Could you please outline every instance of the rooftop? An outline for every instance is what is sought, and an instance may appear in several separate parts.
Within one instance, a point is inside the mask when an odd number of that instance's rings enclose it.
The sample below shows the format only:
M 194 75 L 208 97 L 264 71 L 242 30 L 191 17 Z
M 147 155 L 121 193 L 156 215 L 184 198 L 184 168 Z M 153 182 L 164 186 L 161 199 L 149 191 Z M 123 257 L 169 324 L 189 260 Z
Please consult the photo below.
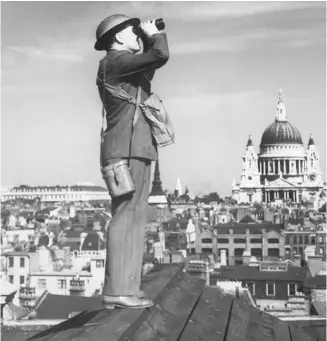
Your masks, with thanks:
M 229 230 L 232 229 L 235 235 L 236 234 L 245 234 L 247 229 L 248 229 L 250 234 L 262 234 L 263 228 L 264 230 L 265 228 L 266 232 L 273 231 L 280 232 L 281 230 L 281 224 L 267 223 L 258 223 L 254 224 L 248 223 L 237 223 L 231 222 L 233 223 L 221 224 L 215 225 L 213 228 L 218 230 L 219 235 L 220 234 L 229 234 Z
M 221 266 L 218 273 L 213 272 L 212 276 L 216 278 L 230 280 L 244 280 L 261 281 L 259 280 L 267 281 L 271 280 L 272 281 L 301 282 L 305 282 L 304 281 L 307 275 L 307 269 L 300 267 L 288 266 L 287 271 L 268 271 L 260 270 L 259 267 L 250 266 L 242 265 L 237 266 Z
M 149 298 L 153 299 L 155 306 L 145 309 L 123 309 L 107 310 L 98 308 L 95 303 L 86 310 L 67 320 L 43 331 L 17 327 L 15 334 L 8 326 L 2 329 L 4 339 L 12 341 L 33 340 L 46 341 L 57 341 L 122 340 L 153 340 L 188 341 L 192 340 L 245 341 L 255 340 L 266 341 L 323 341 L 318 334 L 314 336 L 309 335 L 310 330 L 305 331 L 249 305 L 243 296 L 227 295 L 217 288 L 206 287 L 204 280 L 184 272 L 182 264 L 159 264 L 146 275 L 142 282 L 142 289 Z M 57 304 L 54 297 L 50 296 L 53 304 Z M 95 296 L 93 300 L 99 300 Z M 79 309 L 85 309 L 82 305 Z

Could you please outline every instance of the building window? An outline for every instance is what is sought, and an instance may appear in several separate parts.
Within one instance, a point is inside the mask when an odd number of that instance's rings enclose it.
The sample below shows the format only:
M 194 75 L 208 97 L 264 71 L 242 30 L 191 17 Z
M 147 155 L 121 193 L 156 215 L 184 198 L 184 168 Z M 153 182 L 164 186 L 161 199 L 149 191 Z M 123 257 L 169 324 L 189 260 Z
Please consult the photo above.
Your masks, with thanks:
M 103 268 L 104 266 L 104 260 L 97 260 L 96 263 L 96 268 Z
M 262 243 L 262 238 L 252 238 L 251 240 L 250 238 L 250 243 Z
M 9 257 L 9 266 L 10 268 L 14 267 L 14 258 L 13 257 Z
M 288 284 L 288 296 L 295 296 L 297 292 L 297 284 Z
M 246 283 L 246 286 L 251 294 L 251 295 L 255 295 L 255 283 L 253 282 L 250 282 Z
M 269 296 L 275 296 L 275 283 L 266 283 L 266 295 Z
M 235 245 L 236 243 L 245 244 L 246 243 L 246 239 L 244 238 L 235 238 L 234 241 Z
M 25 282 L 25 277 L 24 276 L 20 276 L 20 285 L 24 284 Z
M 310 236 L 306 235 L 304 237 L 304 244 L 308 245 L 309 243 L 309 237 Z
M 301 247 L 299 247 L 299 255 L 301 255 L 302 257 L 303 253 L 303 248 Z
M 299 244 L 303 244 L 303 237 L 301 234 L 298 238 L 298 242 Z
M 297 236 L 295 235 L 293 235 L 293 244 L 297 244 Z
M 57 288 L 60 289 L 66 289 L 66 279 L 61 279 L 57 280 Z
M 218 244 L 222 244 L 229 243 L 229 239 L 225 238 L 219 238 L 218 240 Z
M 37 285 L 38 283 L 38 288 L 42 289 L 46 289 L 47 286 L 46 279 L 39 279 Z
M 315 236 L 312 236 L 311 239 L 311 245 L 315 245 L 316 243 Z
M 14 276 L 13 275 L 9 275 L 9 281 L 12 285 L 14 282 Z
M 25 258 L 20 258 L 20 267 L 24 268 L 25 266 Z
M 279 243 L 279 239 L 275 238 L 269 238 L 268 241 L 269 244 L 278 244 Z
M 210 243 L 208 244 L 212 243 L 212 239 L 210 238 L 202 238 L 201 242 L 204 243 Z

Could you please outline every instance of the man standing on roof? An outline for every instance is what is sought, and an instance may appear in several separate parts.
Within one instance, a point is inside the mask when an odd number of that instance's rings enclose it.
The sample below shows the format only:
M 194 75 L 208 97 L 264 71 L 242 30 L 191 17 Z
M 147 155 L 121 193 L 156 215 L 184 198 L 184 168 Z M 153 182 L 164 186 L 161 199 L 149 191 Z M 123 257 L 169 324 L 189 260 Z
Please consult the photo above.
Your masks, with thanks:
M 107 243 L 107 254 L 105 272 L 105 281 L 103 289 L 103 303 L 105 307 L 111 309 L 115 307 L 132 308 L 142 308 L 152 306 L 153 302 L 149 299 L 144 298 L 144 293 L 140 290 L 140 286 L 144 248 L 144 241 L 150 183 L 151 161 L 157 160 L 157 147 L 148 122 L 140 110 L 137 114 L 135 104 L 112 95 L 109 91 L 104 91 L 103 80 L 111 79 L 119 79 L 122 89 L 130 96 L 134 98 L 140 97 L 140 102 L 147 100 L 151 93 L 151 83 L 155 70 L 161 67 L 168 61 L 169 53 L 166 33 L 158 30 L 154 21 L 141 22 L 136 18 L 130 18 L 121 14 L 110 16 L 103 20 L 97 28 L 95 49 L 99 51 L 103 50 L 107 52 L 106 56 L 100 61 L 97 82 L 99 93 L 105 109 L 107 127 L 103 136 L 103 146 L 101 156 L 101 163 L 108 166 L 116 163 L 123 159 L 130 159 L 129 167 L 131 175 L 135 185 L 135 192 L 112 198 L 112 219 L 108 228 Z M 143 52 L 139 33 L 142 33 L 144 47 Z

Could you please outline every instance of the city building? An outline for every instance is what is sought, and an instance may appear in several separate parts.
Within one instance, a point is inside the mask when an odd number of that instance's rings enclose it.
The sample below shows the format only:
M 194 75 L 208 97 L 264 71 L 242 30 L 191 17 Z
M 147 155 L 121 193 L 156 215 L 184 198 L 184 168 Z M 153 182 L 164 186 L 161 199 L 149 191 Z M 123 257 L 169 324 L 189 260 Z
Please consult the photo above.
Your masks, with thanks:
M 324 187 L 321 169 L 319 163 L 319 155 L 312 134 L 310 137 L 307 147 L 304 146 L 300 131 L 292 124 L 287 120 L 286 109 L 282 96 L 282 92 L 280 90 L 275 121 L 266 128 L 262 135 L 259 154 L 256 151 L 251 136 L 249 137 L 244 155 L 243 154 L 242 163 L 241 182 L 237 184 L 233 179 L 232 188 L 232 197 L 239 203 L 246 203 L 263 202 L 268 203 L 286 200 L 296 203 L 303 201 L 308 201 L 313 203 L 316 208 L 321 201 L 320 195 Z
M 264 262 L 254 265 L 228 266 L 222 266 L 218 269 L 210 273 L 210 284 L 220 286 L 221 282 L 226 286 L 236 286 L 248 288 L 257 307 L 275 316 L 306 316 L 310 315 L 310 297 L 303 293 L 304 284 L 307 277 L 307 269 L 284 262 Z
M 228 265 L 243 264 L 243 260 L 244 252 L 248 252 L 250 256 L 254 257 L 258 260 L 276 260 L 284 258 L 284 231 L 281 224 L 265 223 L 257 224 L 259 223 L 235 223 L 219 224 L 209 228 L 201 227 L 198 218 L 194 216 L 195 234 L 195 241 L 187 244 L 187 248 L 191 254 L 198 253 L 213 254 L 218 258 L 223 249 L 226 254 L 226 261 Z
M 326 259 L 326 249 L 327 229 L 310 229 L 303 227 L 299 227 L 294 230 L 287 229 L 284 231 L 285 241 L 285 258 L 293 259 L 295 255 L 299 255 L 307 260 L 309 256 L 315 255 L 320 256 L 324 259 Z
M 39 254 L 36 252 L 31 252 L 23 251 L 21 252 L 12 251 L 4 253 L 5 263 L 5 276 L 8 282 L 14 285 L 17 291 L 21 287 L 19 286 L 24 285 L 30 272 L 36 270 L 38 266 L 39 258 Z
M 14 186 L 11 188 L 6 189 L 1 192 L 1 201 L 11 200 L 20 199 L 29 199 L 40 198 L 40 202 L 41 201 L 45 203 L 64 202 L 66 201 L 71 202 L 87 201 L 94 200 L 98 201 L 105 200 L 110 200 L 110 197 L 108 193 L 107 189 L 99 186 L 89 185 L 67 185 L 45 186 L 33 186 L 21 185 L 19 186 Z

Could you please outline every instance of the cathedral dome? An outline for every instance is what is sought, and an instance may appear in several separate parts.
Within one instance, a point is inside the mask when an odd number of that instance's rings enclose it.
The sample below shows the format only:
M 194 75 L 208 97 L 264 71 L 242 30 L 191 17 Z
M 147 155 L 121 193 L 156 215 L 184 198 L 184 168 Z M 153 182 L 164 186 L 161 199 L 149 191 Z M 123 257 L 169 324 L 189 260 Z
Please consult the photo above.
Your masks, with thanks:
M 264 132 L 261 139 L 261 146 L 265 145 L 282 144 L 303 144 L 301 135 L 299 130 L 295 127 L 288 121 L 281 121 L 277 120 L 267 127 Z

